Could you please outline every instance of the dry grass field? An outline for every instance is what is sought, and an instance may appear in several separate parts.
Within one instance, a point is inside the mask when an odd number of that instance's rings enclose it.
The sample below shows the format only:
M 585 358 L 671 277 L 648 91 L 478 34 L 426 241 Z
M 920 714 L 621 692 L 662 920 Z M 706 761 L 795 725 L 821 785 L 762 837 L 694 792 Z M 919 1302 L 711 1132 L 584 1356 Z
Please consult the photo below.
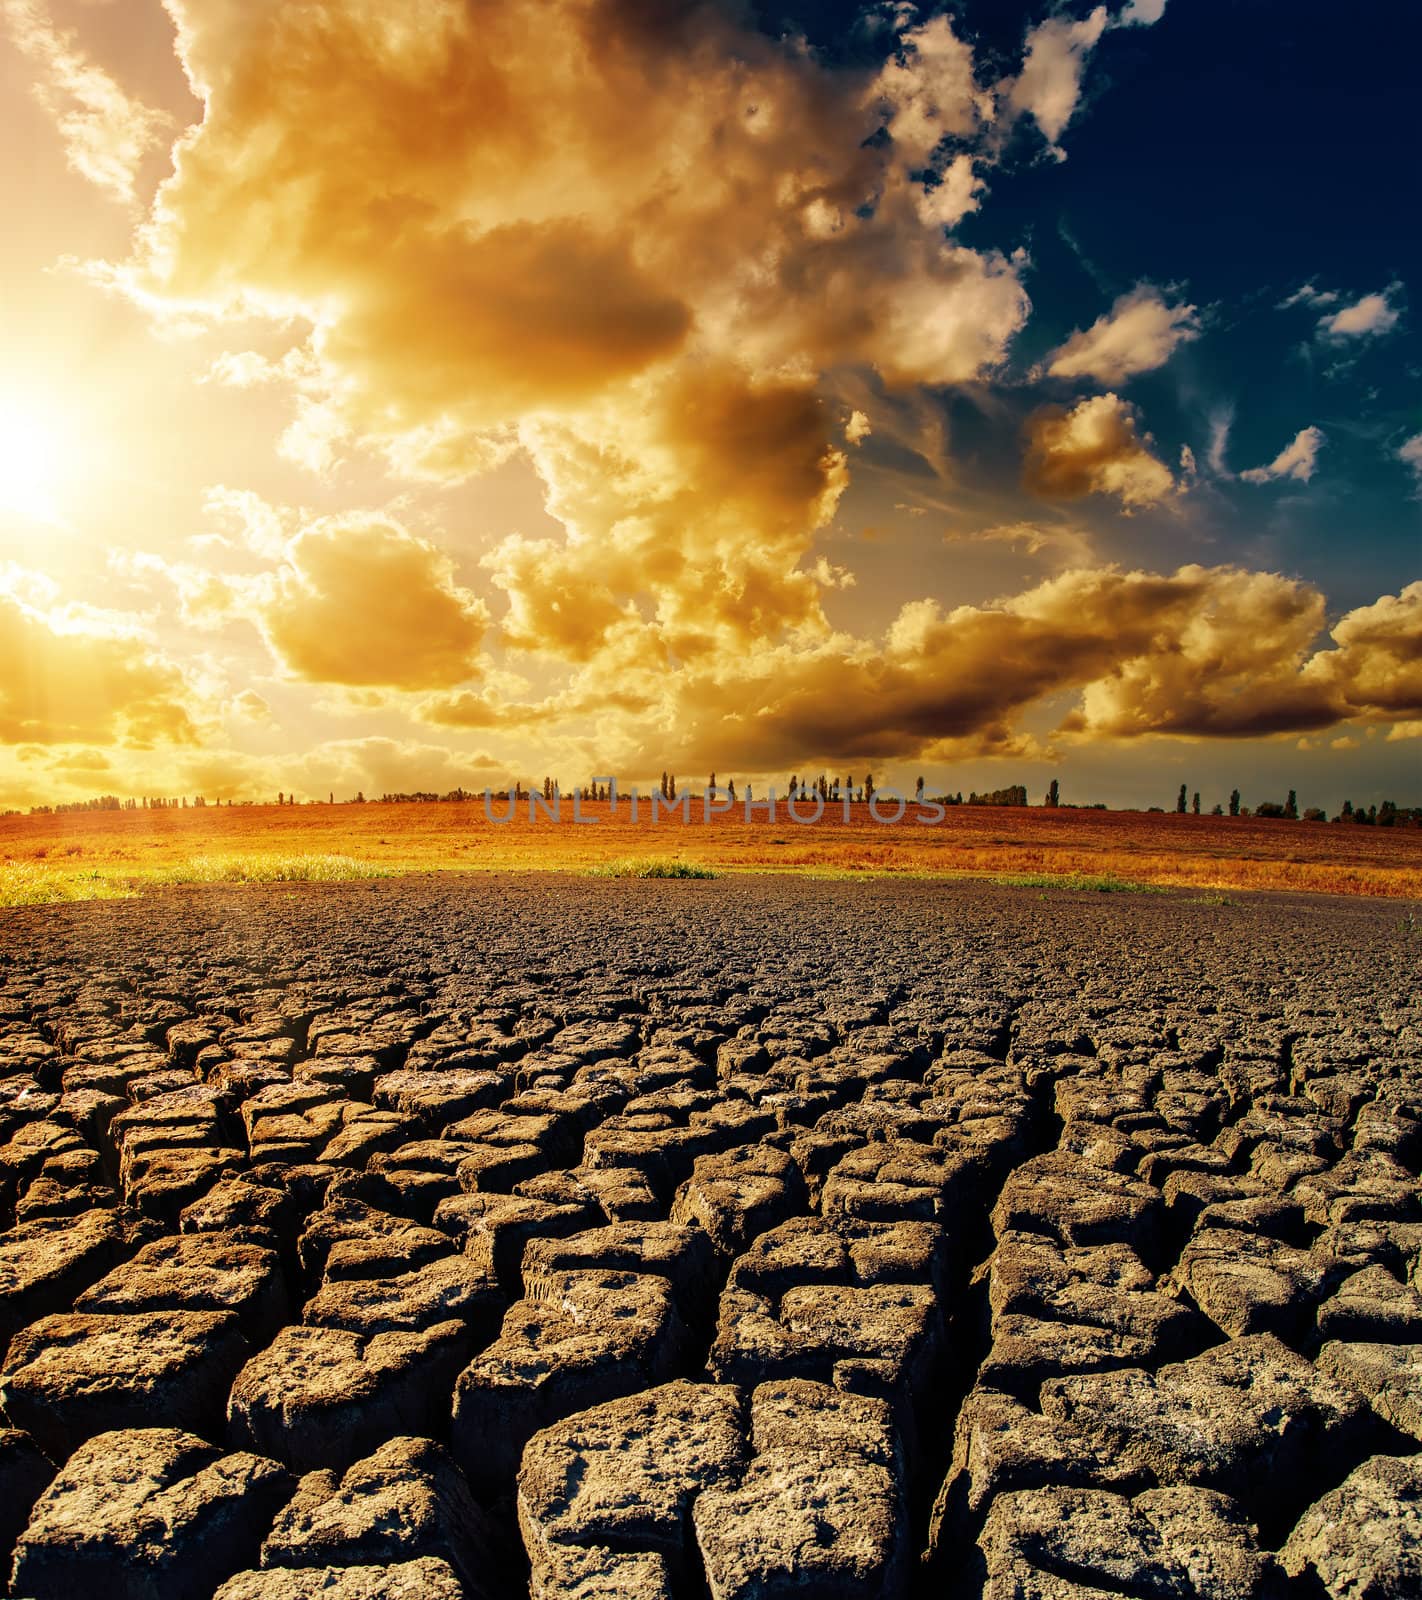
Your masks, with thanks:
M 433 871 L 625 871 L 638 876 L 694 866 L 718 873 L 788 872 L 824 876 L 986 877 L 1107 889 L 1151 887 L 1199 890 L 1283 890 L 1422 899 L 1422 830 L 1152 813 L 979 806 L 951 807 L 941 823 L 879 825 L 861 804 L 847 822 L 837 804 L 815 825 L 788 822 L 782 802 L 776 820 L 746 821 L 741 807 L 704 822 L 701 800 L 693 796 L 690 821 L 648 820 L 646 804 L 634 825 L 624 799 L 613 816 L 607 805 L 584 805 L 582 826 L 565 798 L 560 822 L 528 821 L 526 804 L 512 823 L 491 824 L 482 803 L 324 805 L 148 810 L 0 818 L 0 905 L 129 895 L 153 883 L 338 879 Z

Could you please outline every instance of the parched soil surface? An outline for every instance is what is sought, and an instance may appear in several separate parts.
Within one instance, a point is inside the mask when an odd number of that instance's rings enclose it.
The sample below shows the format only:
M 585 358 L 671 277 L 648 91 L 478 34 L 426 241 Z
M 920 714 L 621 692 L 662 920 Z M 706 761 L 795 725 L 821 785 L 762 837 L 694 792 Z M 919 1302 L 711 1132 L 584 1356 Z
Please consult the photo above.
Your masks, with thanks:
M 0 922 L 0 1553 L 13 1596 L 209 1600 L 497 1600 L 530 1594 L 563 1600 L 1104 1600 L 1416 1600 L 1422 1587 L 1422 937 L 1398 903 L 1259 896 L 1232 904 L 951 884 L 743 879 L 709 883 L 488 876 L 252 890 L 183 890 L 136 901 L 8 913 Z

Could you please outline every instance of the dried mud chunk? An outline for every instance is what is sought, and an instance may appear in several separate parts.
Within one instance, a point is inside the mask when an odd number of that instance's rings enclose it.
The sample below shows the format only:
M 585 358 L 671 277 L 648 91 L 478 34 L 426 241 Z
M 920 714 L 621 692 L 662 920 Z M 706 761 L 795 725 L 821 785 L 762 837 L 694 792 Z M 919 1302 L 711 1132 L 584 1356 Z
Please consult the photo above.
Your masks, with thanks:
M 1098 1448 L 1149 1471 L 1161 1484 L 1191 1483 L 1231 1493 L 1251 1507 L 1263 1494 L 1280 1503 L 1306 1490 L 1312 1477 L 1325 1462 L 1335 1463 L 1360 1446 L 1365 1431 L 1366 1409 L 1357 1394 L 1343 1388 L 1269 1334 L 1237 1339 L 1152 1375 L 1136 1369 L 1049 1381 L 1041 1392 L 1042 1411 L 1066 1431 L 1081 1434 Z
M 530 1600 L 675 1600 L 671 1574 L 665 1557 L 655 1553 L 615 1551 L 599 1547 L 552 1546 L 531 1572 Z
M 157 1423 L 211 1433 L 218 1429 L 231 1380 L 250 1351 L 234 1315 L 225 1313 L 162 1311 L 132 1315 L 62 1314 L 42 1319 L 13 1339 L 0 1379 L 0 1403 L 11 1422 L 29 1431 L 47 1452 L 62 1458 L 83 1441 L 99 1433 Z
M 690 1508 L 695 1496 L 738 1480 L 747 1455 L 742 1435 L 742 1395 L 732 1387 L 675 1382 L 589 1409 L 535 1435 L 528 1444 L 518 1475 L 517 1505 L 520 1528 L 535 1574 L 553 1562 L 558 1547 L 608 1547 L 663 1555 L 675 1575 L 684 1566 L 690 1529 Z
M 819 1455 L 791 1448 L 773 1450 L 757 1456 L 737 1487 L 708 1488 L 697 1497 L 692 1514 L 711 1600 L 770 1600 L 774 1597 L 818 1592 L 851 1600 L 884 1600 L 901 1592 L 904 1536 L 897 1485 L 888 1469 L 861 1458 Z
M 457 1467 L 443 1446 L 425 1438 L 403 1437 L 394 1439 L 338 1477 L 330 1472 L 314 1472 L 302 1481 L 295 1496 L 278 1515 L 262 1549 L 263 1567 L 342 1567 L 400 1563 L 425 1557 L 447 1562 L 465 1586 L 466 1600 L 485 1595 L 481 1579 L 490 1569 L 491 1529 Z
M 1111 1172 L 1071 1154 L 1055 1152 L 1030 1159 L 1009 1176 L 992 1214 L 992 1225 L 998 1237 L 1010 1230 L 1045 1233 L 1066 1245 L 1124 1243 L 1149 1258 L 1157 1242 L 1164 1211 L 1163 1197 L 1152 1186 L 1122 1174 Z
M 1422 1344 L 1403 1344 L 1333 1341 L 1322 1346 L 1317 1359 L 1318 1368 L 1342 1384 L 1366 1396 L 1374 1411 L 1394 1427 L 1422 1442 Z
M 245 1335 L 256 1345 L 271 1337 L 287 1317 L 287 1301 L 276 1253 L 262 1247 L 238 1242 L 219 1234 L 194 1234 L 165 1238 L 144 1246 L 131 1260 L 114 1269 L 75 1301 L 76 1311 L 113 1314 L 158 1311 L 220 1311 L 234 1313 Z
M 359 1566 L 245 1571 L 233 1576 L 218 1589 L 212 1600 L 469 1600 L 453 1570 L 445 1562 L 430 1557 L 386 1566 Z
M 224 1233 L 235 1240 L 273 1247 L 287 1236 L 296 1213 L 293 1196 L 289 1191 L 255 1182 L 245 1175 L 235 1174 L 219 1181 L 200 1199 L 185 1207 L 180 1214 L 179 1227 L 184 1234 Z
M 822 1189 L 822 1213 L 878 1221 L 917 1220 L 952 1225 L 977 1201 L 988 1164 L 985 1155 L 977 1151 L 918 1144 L 905 1140 L 870 1143 L 848 1153 L 829 1174 Z
M 335 1199 L 312 1217 L 300 1237 L 297 1247 L 300 1264 L 309 1281 L 385 1277 L 454 1252 L 454 1241 L 438 1231 L 376 1209 L 352 1198 Z
M 1127 1493 L 1150 1487 L 1150 1475 L 1138 1465 L 1101 1446 L 1099 1442 L 1066 1429 L 1009 1394 L 976 1386 L 965 1400 L 956 1420 L 951 1464 L 933 1510 L 930 1532 L 931 1547 L 937 1556 L 954 1545 L 1000 1494 L 1019 1490 L 1061 1486 L 1112 1488 Z
M 305 1306 L 301 1319 L 309 1325 L 342 1328 L 367 1336 L 394 1331 L 418 1331 L 455 1319 L 469 1324 L 476 1341 L 492 1336 L 506 1301 L 488 1262 L 468 1255 L 447 1256 L 400 1275 L 382 1278 L 342 1280 L 326 1283 Z
M 146 1214 L 171 1224 L 176 1222 L 182 1210 L 201 1198 L 224 1176 L 244 1161 L 244 1153 L 233 1148 L 179 1148 L 156 1149 L 132 1156 L 126 1153 L 120 1167 L 120 1183 L 128 1202 Z
M 103 1433 L 80 1447 L 36 1505 L 15 1553 L 12 1591 L 39 1600 L 70 1600 L 77 1595 L 101 1595 L 119 1600 L 206 1600 L 221 1579 L 254 1559 L 270 1518 L 292 1489 L 291 1480 L 277 1463 L 247 1454 L 226 1454 L 192 1434 L 164 1428 L 140 1428 Z
M 717 1250 L 727 1259 L 739 1255 L 755 1237 L 805 1209 L 807 1197 L 801 1172 L 791 1157 L 770 1145 L 752 1145 L 696 1159 L 691 1177 L 679 1188 L 671 1210 L 671 1222 L 693 1224 L 704 1230 Z
M 403 1070 L 387 1074 L 375 1080 L 373 1097 L 377 1105 L 415 1119 L 431 1128 L 443 1127 L 480 1108 L 495 1105 L 508 1094 L 509 1078 L 501 1073 L 452 1067 L 446 1070 Z
M 41 1219 L 21 1225 L 0 1236 L 0 1348 L 17 1330 L 38 1317 L 70 1307 L 75 1295 L 90 1286 L 130 1253 L 142 1236 L 109 1209 L 95 1209 L 74 1217 Z
M 604 1217 L 590 1195 L 574 1203 L 562 1204 L 540 1198 L 517 1195 L 460 1194 L 441 1200 L 434 1215 L 435 1227 L 462 1241 L 465 1252 L 489 1259 L 500 1283 L 516 1294 L 521 1286 L 524 1250 L 531 1240 L 560 1238 L 596 1227 Z
M 452 1320 L 418 1332 L 391 1332 L 368 1337 L 339 1328 L 292 1326 L 243 1367 L 232 1386 L 228 1413 L 230 1437 L 237 1443 L 267 1453 L 304 1470 L 323 1467 L 343 1470 L 393 1437 L 432 1433 L 447 1405 L 455 1374 L 467 1355 L 471 1340 L 466 1324 Z
M 1349 1277 L 1332 1297 L 1319 1306 L 1316 1318 L 1318 1333 L 1322 1339 L 1399 1343 L 1414 1343 L 1422 1339 L 1422 1293 L 1401 1283 L 1381 1266 L 1372 1266 Z
M 1268 1600 L 1280 1592 L 1281 1578 L 1272 1558 L 1258 1547 L 1255 1533 L 1233 1500 L 1208 1490 L 1172 1488 L 1147 1492 L 1133 1500 L 1098 1489 L 1050 1488 L 1002 1495 L 992 1506 L 978 1543 L 985 1575 L 983 1600 L 1087 1600 L 1102 1593 L 1165 1600 Z
M 550 1272 L 538 1282 L 538 1298 L 521 1300 L 507 1312 L 500 1335 L 459 1377 L 453 1405 L 452 1442 L 462 1466 L 480 1492 L 503 1493 L 517 1468 L 524 1445 L 536 1430 L 582 1409 L 623 1396 L 669 1378 L 682 1351 L 684 1334 L 667 1278 L 608 1270 Z
M 1338 1488 L 1322 1497 L 1304 1513 L 1279 1554 L 1285 1570 L 1295 1577 L 1310 1576 L 1332 1600 L 1411 1600 L 1422 1591 L 1422 1459 L 1374 1456 L 1359 1465 Z
M 666 1209 L 656 1190 L 643 1172 L 631 1167 L 581 1167 L 575 1169 L 575 1175 L 594 1197 L 601 1210 L 612 1220 L 618 1222 L 651 1221 L 660 1219 Z
M 900 1453 L 889 1405 L 881 1399 L 842 1392 L 827 1385 L 799 1380 L 783 1380 L 760 1384 L 753 1392 L 751 1402 L 751 1440 L 757 1455 L 790 1448 L 831 1456 L 859 1456 L 900 1476 Z
M 540 1285 L 552 1276 L 568 1271 L 594 1269 L 654 1274 L 670 1281 L 680 1316 L 690 1325 L 709 1319 L 716 1302 L 718 1277 L 716 1260 L 707 1234 L 699 1228 L 674 1222 L 621 1222 L 558 1239 L 532 1239 L 523 1252 L 522 1273 L 527 1298 L 543 1298 Z
M 1296 1342 L 1312 1324 L 1314 1308 L 1342 1275 L 1336 1263 L 1328 1257 L 1294 1247 L 1265 1235 L 1229 1229 L 1207 1229 L 1198 1232 L 1185 1244 L 1174 1276 L 1213 1322 L 1233 1338 L 1268 1332 Z

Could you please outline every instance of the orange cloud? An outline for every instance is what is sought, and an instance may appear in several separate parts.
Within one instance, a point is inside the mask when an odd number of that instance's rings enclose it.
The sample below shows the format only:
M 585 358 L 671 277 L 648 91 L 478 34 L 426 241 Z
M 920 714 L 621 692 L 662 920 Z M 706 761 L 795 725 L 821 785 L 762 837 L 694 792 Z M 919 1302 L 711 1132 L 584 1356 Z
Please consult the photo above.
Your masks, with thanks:
M 391 522 L 327 518 L 307 527 L 288 544 L 285 561 L 275 574 L 253 586 L 248 604 L 277 659 L 295 676 L 312 682 L 419 689 L 453 686 L 472 676 L 487 620 L 484 604 L 453 581 L 451 562 L 431 544 Z
M 44 612 L 12 592 L 0 591 L 0 744 L 109 744 L 144 750 L 165 742 L 191 743 L 199 736 L 194 711 L 195 694 L 180 668 L 121 620 L 57 607 Z
M 1177 487 L 1169 469 L 1149 450 L 1149 435 L 1143 440 L 1137 432 L 1135 411 L 1112 392 L 1081 401 L 1068 412 L 1051 406 L 1034 413 L 1027 425 L 1028 446 L 1023 469 L 1023 485 L 1046 500 L 1074 500 L 1093 493 L 1116 495 L 1128 510 L 1157 504 L 1171 496 Z

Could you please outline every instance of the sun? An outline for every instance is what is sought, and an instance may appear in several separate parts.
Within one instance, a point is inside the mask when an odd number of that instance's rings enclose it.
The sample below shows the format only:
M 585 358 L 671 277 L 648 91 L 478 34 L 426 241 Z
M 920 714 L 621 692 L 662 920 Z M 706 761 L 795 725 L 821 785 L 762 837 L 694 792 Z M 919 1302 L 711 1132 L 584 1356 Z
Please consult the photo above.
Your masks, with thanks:
M 10 397 L 0 396 L 0 515 L 8 513 L 28 521 L 58 527 L 64 524 L 60 494 L 65 480 L 66 457 L 61 430 L 50 418 Z

